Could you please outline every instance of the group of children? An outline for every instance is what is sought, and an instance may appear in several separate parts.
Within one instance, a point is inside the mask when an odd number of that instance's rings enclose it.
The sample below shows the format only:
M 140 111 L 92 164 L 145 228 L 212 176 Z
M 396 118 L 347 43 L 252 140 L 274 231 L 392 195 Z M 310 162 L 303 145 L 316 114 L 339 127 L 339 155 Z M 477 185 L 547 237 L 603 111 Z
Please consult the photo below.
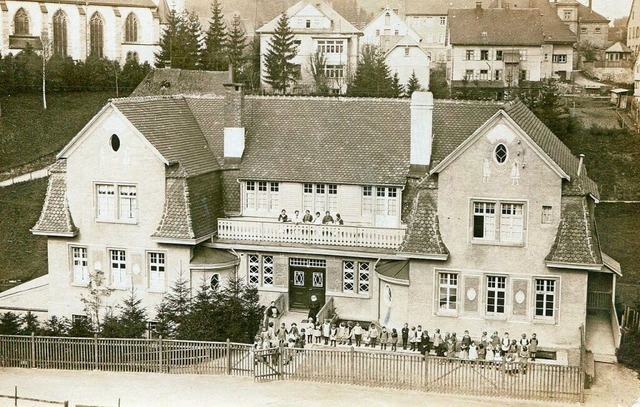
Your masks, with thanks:
M 311 213 L 310 210 L 306 210 L 304 215 L 301 216 L 299 211 L 295 209 L 294 215 L 290 217 L 287 214 L 285 209 L 282 209 L 278 217 L 278 222 L 292 222 L 296 224 L 300 223 L 327 224 L 343 225 L 344 222 L 339 213 L 335 214 L 335 219 L 330 213 L 330 211 L 326 211 L 323 217 L 320 212 L 316 212 L 315 219 Z
M 341 322 L 338 326 L 327 319 L 321 324 L 315 322 L 310 318 L 299 327 L 293 322 L 288 330 L 283 322 L 277 329 L 271 321 L 256 338 L 256 346 L 262 349 L 283 345 L 289 347 L 304 348 L 305 344 L 321 344 L 334 347 L 341 345 L 376 348 L 380 345 L 380 350 L 396 351 L 400 343 L 403 350 L 416 351 L 426 356 L 432 354 L 436 356 L 471 361 L 487 361 L 505 365 L 506 372 L 511 373 L 519 371 L 526 372 L 526 362 L 535 361 L 539 342 L 534 332 L 529 339 L 524 332 L 519 339 L 511 339 L 507 331 L 501 338 L 496 330 L 490 337 L 485 330 L 477 341 L 472 339 L 467 330 L 460 339 L 456 333 L 442 335 L 438 328 L 432 336 L 420 326 L 409 328 L 406 323 L 399 333 L 395 328 L 390 330 L 372 323 L 366 328 L 358 322 Z

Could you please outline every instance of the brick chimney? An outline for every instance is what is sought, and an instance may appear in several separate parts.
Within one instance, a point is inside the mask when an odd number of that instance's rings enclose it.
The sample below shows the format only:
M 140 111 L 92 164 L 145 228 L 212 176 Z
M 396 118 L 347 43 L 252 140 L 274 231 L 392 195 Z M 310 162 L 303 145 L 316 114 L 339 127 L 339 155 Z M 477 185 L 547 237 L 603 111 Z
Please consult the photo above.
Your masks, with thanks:
M 245 130 L 243 122 L 243 113 L 244 95 L 243 84 L 235 83 L 224 84 L 225 92 L 224 119 L 224 158 L 226 164 L 235 164 L 239 163 L 243 154 L 245 146 Z
M 410 172 L 414 175 L 423 175 L 427 172 L 430 162 L 432 149 L 433 129 L 433 111 L 434 107 L 433 96 L 431 92 L 414 92 L 411 97 L 411 103 L 410 107 L 411 117 L 411 140 L 410 163 Z
M 482 2 L 480 1 L 476 1 L 476 10 L 479 11 L 482 9 Z

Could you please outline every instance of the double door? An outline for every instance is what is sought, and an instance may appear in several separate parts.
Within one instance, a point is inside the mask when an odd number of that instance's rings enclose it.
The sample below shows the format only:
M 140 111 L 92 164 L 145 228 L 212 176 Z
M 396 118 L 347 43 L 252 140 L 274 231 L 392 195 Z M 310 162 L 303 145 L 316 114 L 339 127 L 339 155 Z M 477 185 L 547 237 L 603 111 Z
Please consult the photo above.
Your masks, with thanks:
M 326 268 L 289 266 L 289 303 L 291 308 L 309 308 L 312 295 L 316 295 L 319 303 L 324 305 L 325 297 L 325 286 Z

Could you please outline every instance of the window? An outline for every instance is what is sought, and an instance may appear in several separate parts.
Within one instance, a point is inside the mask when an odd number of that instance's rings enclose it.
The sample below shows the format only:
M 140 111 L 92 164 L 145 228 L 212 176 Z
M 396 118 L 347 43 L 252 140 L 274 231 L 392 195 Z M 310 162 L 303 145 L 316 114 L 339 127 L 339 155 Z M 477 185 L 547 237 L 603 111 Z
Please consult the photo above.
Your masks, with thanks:
M 556 280 L 550 279 L 536 279 L 535 282 L 536 292 L 535 315 L 537 317 L 554 317 L 555 312 L 556 286 Z
M 391 22 L 390 19 L 390 13 L 386 13 L 385 15 L 385 19 L 384 20 L 385 26 L 389 26 Z
M 567 61 L 567 55 L 565 54 L 554 54 L 552 58 L 552 62 L 555 63 L 566 63 Z
M 307 28 L 311 28 L 311 20 L 309 19 L 307 19 L 305 23 L 305 27 Z
M 217 291 L 220 289 L 220 275 L 216 273 L 212 275 L 210 279 L 210 286 L 212 290 Z
M 53 27 L 53 53 L 58 56 L 67 56 L 67 23 L 66 14 L 61 10 L 59 10 L 54 14 L 52 23 Z
M 552 222 L 552 207 L 550 206 L 543 206 L 542 209 L 542 221 L 541 219 L 542 224 L 551 224 Z
M 110 250 L 110 259 L 111 279 L 111 283 L 115 286 L 122 286 L 126 285 L 126 255 L 124 250 Z
M 303 210 L 309 210 L 313 213 L 318 212 L 322 214 L 327 211 L 334 213 L 338 210 L 337 200 L 338 188 L 337 184 L 313 184 L 305 183 L 303 186 Z
M 519 53 L 521 62 L 522 61 L 526 61 L 527 59 L 527 54 L 528 54 L 527 50 L 520 50 Z
M 150 288 L 164 290 L 165 286 L 165 263 L 166 265 L 165 253 L 159 252 L 148 252 L 148 260 L 149 280 Z
M 378 29 L 376 29 L 376 36 L 380 36 L 380 30 Z
M 525 81 L 529 79 L 529 71 L 525 70 L 521 70 L 519 73 L 519 78 L 521 81 Z
M 442 16 L 440 18 L 440 25 L 444 25 L 442 26 L 446 25 L 446 17 Z
M 317 52 L 323 54 L 339 54 L 343 53 L 344 49 L 344 40 L 317 40 Z
M 393 187 L 385 187 L 377 186 L 376 189 L 376 206 L 375 210 L 377 215 L 381 215 L 396 216 L 398 213 L 398 201 L 397 188 Z
M 342 65 L 325 65 L 324 69 L 324 73 L 327 78 L 334 78 L 338 79 L 344 77 L 344 66 Z
M 404 56 L 406 57 L 410 56 L 410 49 L 408 46 L 404 48 Z
M 587 34 L 588 32 L 588 28 L 585 26 L 581 26 L 580 30 L 581 34 Z
M 371 186 L 363 186 L 362 205 L 362 213 L 365 214 L 371 214 L 373 211 L 373 206 L 372 195 L 373 187 Z
M 439 34 L 439 43 L 444 44 L 445 42 L 445 34 Z
M 300 79 L 302 74 L 302 69 L 300 64 L 293 64 L 292 69 L 292 74 L 295 79 Z
M 489 60 L 489 50 L 480 50 L 480 60 Z
M 90 321 L 88 316 L 86 315 L 72 314 L 72 325 L 74 326 L 85 325 L 83 326 L 90 325 Z
M 472 80 L 474 77 L 474 70 L 472 69 L 467 69 L 465 70 L 464 79 L 468 80 Z
M 495 70 L 494 75 L 494 80 L 502 80 L 502 70 Z
M 601 27 L 595 27 L 594 30 L 596 34 L 600 34 L 601 32 Z
M 248 283 L 257 286 L 269 287 L 273 286 L 274 278 L 274 257 L 270 255 L 249 254 L 248 259 Z
M 279 194 L 279 182 L 253 181 L 247 181 L 245 187 L 245 208 L 262 212 L 276 212 L 280 211 Z
M 503 51 L 501 50 L 496 50 L 496 55 L 495 59 L 498 61 L 502 61 L 503 59 Z
M 16 13 L 14 17 L 14 35 L 29 35 L 30 32 L 29 27 L 29 18 L 27 12 L 21 7 Z
M 482 80 L 488 80 L 489 78 L 489 70 L 487 69 L 482 69 L 480 70 L 479 79 Z
M 563 19 L 566 20 L 571 20 L 572 18 L 572 10 L 566 9 L 564 10 L 563 11 Z
M 135 51 L 128 51 L 126 55 L 126 61 L 132 61 L 139 62 L 139 56 L 137 52 Z
M 125 21 L 125 42 L 138 42 L 138 21 L 136 16 L 134 13 L 130 13 L 127 17 Z
M 494 158 L 497 164 L 503 164 L 507 161 L 508 155 L 508 150 L 506 146 L 504 144 L 500 143 L 495 147 L 494 152 Z
M 433 17 L 427 17 L 425 23 L 428 26 L 433 26 L 434 22 Z
M 343 262 L 343 292 L 363 294 L 369 293 L 370 289 L 370 262 L 358 262 L 349 260 Z
M 439 273 L 439 310 L 457 310 L 458 288 L 458 274 L 454 273 Z
M 399 36 L 399 30 L 396 29 L 394 32 L 394 36 Z
M 104 56 L 103 48 L 104 42 L 104 22 L 98 11 L 91 16 L 90 22 L 90 56 L 101 58 Z
M 117 221 L 121 222 L 132 223 L 137 220 L 137 187 L 132 185 L 102 184 L 96 184 L 97 198 L 97 210 L 96 219 L 99 221 Z
M 474 60 L 474 50 L 466 50 L 465 55 L 465 60 Z
M 479 202 L 473 202 L 473 240 L 492 241 L 515 244 L 523 242 L 524 226 L 524 204 L 520 203 L 492 202 Z
M 87 249 L 84 247 L 71 247 L 72 255 L 73 279 L 73 283 L 82 284 L 88 284 L 89 282 L 88 260 L 87 253 Z
M 487 276 L 486 305 L 486 312 L 489 314 L 505 314 L 506 285 L 506 277 L 502 276 Z

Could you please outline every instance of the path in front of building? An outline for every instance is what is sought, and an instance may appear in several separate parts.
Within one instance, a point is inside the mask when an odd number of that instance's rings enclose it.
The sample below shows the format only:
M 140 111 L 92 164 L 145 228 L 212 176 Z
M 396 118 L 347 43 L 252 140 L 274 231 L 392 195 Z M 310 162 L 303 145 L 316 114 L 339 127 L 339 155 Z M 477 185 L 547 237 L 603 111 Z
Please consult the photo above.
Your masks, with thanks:
M 559 406 L 564 405 L 556 402 L 540 402 L 434 394 L 420 392 L 335 384 L 289 381 L 280 381 L 257 383 L 250 377 L 195 375 L 177 375 L 146 373 L 122 373 L 95 371 L 76 371 L 0 368 L 0 395 L 12 395 L 17 385 L 19 396 L 60 401 L 68 400 L 71 407 L 79 404 L 95 406 L 117 406 L 120 398 L 120 407 L 209 406 L 316 406 L 325 405 L 333 407 L 374 406 L 402 406 L 425 405 L 436 407 L 476 406 L 480 407 L 511 406 Z M 598 364 L 596 369 L 599 376 L 588 394 L 586 406 L 630 406 L 640 394 L 640 382 L 634 372 L 616 365 Z M 0 398 L 0 407 L 13 406 L 13 400 Z M 46 404 L 19 401 L 18 406 L 41 406 Z

